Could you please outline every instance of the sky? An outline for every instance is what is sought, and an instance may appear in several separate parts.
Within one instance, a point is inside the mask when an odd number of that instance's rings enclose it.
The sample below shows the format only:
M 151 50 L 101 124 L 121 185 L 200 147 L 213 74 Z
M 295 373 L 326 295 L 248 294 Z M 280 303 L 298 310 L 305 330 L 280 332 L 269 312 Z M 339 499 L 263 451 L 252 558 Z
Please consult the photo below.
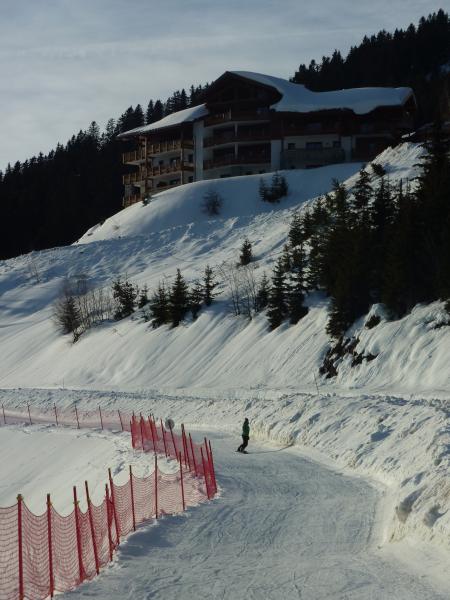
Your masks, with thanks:
M 351 45 L 359 43 L 364 35 L 407 26 L 439 8 L 450 10 L 450 0 L 281 0 L 62 0 L 0 0 L 0 170 L 4 170 L 8 162 L 22 161 L 40 152 L 47 153 L 59 142 L 64 143 L 80 129 L 86 129 L 94 119 L 103 129 L 108 119 L 119 117 L 128 106 L 141 103 L 145 108 L 150 98 L 164 100 L 175 90 L 214 80 L 226 70 L 247 70 L 290 78 L 301 64 L 328 55 L 337 47 L 345 56 Z

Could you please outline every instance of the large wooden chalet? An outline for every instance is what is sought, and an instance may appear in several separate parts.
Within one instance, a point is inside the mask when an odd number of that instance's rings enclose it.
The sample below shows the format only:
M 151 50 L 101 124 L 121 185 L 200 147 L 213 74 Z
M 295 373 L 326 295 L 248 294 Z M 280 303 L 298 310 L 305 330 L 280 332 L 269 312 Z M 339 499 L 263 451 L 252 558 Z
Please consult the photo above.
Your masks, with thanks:
M 123 154 L 123 163 L 137 167 L 134 171 L 124 175 L 124 207 L 160 191 L 194 181 L 262 173 L 280 169 L 311 168 L 329 164 L 353 161 L 369 161 L 387 146 L 397 143 L 401 136 L 413 130 L 416 105 L 411 88 L 358 88 L 324 92 L 312 92 L 303 86 L 275 77 L 249 72 L 231 72 L 227 71 L 212 84 L 204 94 L 204 103 L 172 114 L 157 122 L 122 133 L 119 137 L 134 144 L 135 149 Z

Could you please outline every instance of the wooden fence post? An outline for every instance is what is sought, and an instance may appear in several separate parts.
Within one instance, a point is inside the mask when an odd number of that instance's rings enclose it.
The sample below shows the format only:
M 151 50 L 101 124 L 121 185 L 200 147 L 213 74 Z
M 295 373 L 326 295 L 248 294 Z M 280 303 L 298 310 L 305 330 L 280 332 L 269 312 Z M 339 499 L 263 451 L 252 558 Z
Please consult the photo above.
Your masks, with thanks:
M 121 414 L 119 409 L 118 411 L 119 419 L 121 427 L 121 430 L 124 431 L 124 430 Z
M 102 430 L 104 429 L 103 424 L 102 414 L 100 405 L 98 406 L 100 419 L 101 428 Z
M 110 485 L 110 491 L 112 504 L 114 523 L 115 521 L 116 533 L 116 545 L 119 545 L 120 539 L 120 533 L 119 526 L 116 509 L 115 497 L 114 490 L 114 486 L 112 478 L 111 470 L 109 467 L 108 472 L 109 479 Z
M 17 497 L 17 508 L 18 530 L 18 557 L 19 579 L 19 600 L 24 600 L 24 588 L 23 565 L 23 540 L 22 517 L 22 506 L 23 498 L 20 493 Z
M 152 423 L 150 419 L 150 417 L 148 417 L 148 423 L 151 431 L 153 446 L 154 453 L 158 452 L 157 451 L 156 443 Z
M 158 471 L 157 454 L 155 454 L 154 459 L 154 464 L 155 464 L 154 469 L 154 473 L 155 493 L 155 518 L 158 519 Z
M 143 418 L 141 414 L 140 419 L 140 429 L 141 435 L 142 451 L 145 452 L 144 441 L 144 435 L 143 422 Z
M 163 440 L 165 452 L 166 458 L 167 456 L 167 449 L 165 437 L 165 432 L 163 423 L 161 418 L 161 428 Z
M 189 438 L 191 449 L 194 467 L 194 472 L 196 477 L 198 474 L 197 466 L 195 456 L 192 438 L 190 432 L 189 434 Z
M 2 403 L 2 407 L 3 417 L 4 423 L 6 426 L 6 419 L 4 406 Z
M 88 513 L 90 525 L 91 533 L 93 548 L 95 564 L 96 572 L 97 576 L 99 573 L 99 561 L 98 556 L 97 545 L 95 535 L 94 520 L 93 522 L 92 508 L 91 503 L 88 486 L 88 482 L 85 480 L 85 490 L 88 509 Z
M 53 598 L 54 594 L 54 583 L 53 560 L 52 535 L 52 529 L 51 506 L 50 494 L 47 494 L 47 503 L 46 501 L 47 509 L 47 522 L 48 544 L 48 549 L 49 571 L 49 587 L 50 597 Z
M 209 445 L 209 451 L 211 464 L 211 468 L 214 482 L 215 492 L 216 494 L 217 492 L 217 485 L 215 473 L 215 469 L 211 444 L 210 440 L 208 441 Z
M 173 430 L 173 428 L 170 428 L 171 435 L 174 451 L 174 455 L 177 460 L 178 457 L 178 451 L 176 446 L 175 441 Z
M 182 501 L 183 511 L 185 511 L 186 510 L 185 503 L 184 486 L 183 479 L 183 472 L 182 463 L 181 450 L 179 453 L 180 478 L 181 490 Z
M 131 495 L 132 515 L 133 527 L 133 531 L 136 531 L 135 507 L 134 502 L 134 493 L 133 480 L 132 467 L 130 464 L 129 468 L 130 484 Z
M 28 410 L 29 422 L 31 426 L 32 424 L 31 416 L 30 412 L 30 408 L 29 403 L 27 403 L 27 408 Z
M 203 451 L 203 447 L 200 447 L 202 462 L 206 489 L 208 501 L 210 499 L 209 488 L 207 470 L 204 455 Z
M 55 416 L 56 426 L 60 425 L 58 423 L 58 418 L 56 404 L 54 404 L 54 408 Z
M 79 584 L 84 580 L 84 573 L 82 559 L 82 548 L 81 533 L 79 519 L 79 506 L 77 496 L 76 486 L 73 486 L 74 507 L 75 519 L 76 534 L 77 544 L 78 562 L 79 570 Z
M 108 488 L 108 484 L 105 484 L 105 497 L 107 516 L 108 536 L 109 546 L 109 550 L 110 562 L 113 558 L 113 545 L 111 529 L 111 525 L 113 517 L 111 510 L 111 502 Z
M 77 424 L 77 428 L 80 429 L 80 427 L 78 415 L 77 407 L 75 404 L 75 409 Z

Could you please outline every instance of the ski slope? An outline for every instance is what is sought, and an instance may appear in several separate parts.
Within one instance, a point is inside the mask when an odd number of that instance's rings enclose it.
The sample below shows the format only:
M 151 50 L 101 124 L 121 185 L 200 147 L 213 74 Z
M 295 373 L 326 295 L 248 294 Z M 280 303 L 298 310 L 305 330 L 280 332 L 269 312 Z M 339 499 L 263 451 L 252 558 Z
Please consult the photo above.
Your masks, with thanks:
M 115 564 L 99 578 L 70 594 L 71 598 L 178 600 L 290 599 L 327 600 L 331 598 L 342 600 L 413 600 L 442 600 L 449 597 L 420 573 L 414 573 L 392 556 L 377 549 L 378 525 L 377 504 L 382 493 L 361 479 L 350 478 L 302 457 L 295 450 L 251 444 L 249 456 L 234 453 L 237 438 L 216 434 L 212 439 L 220 474 L 219 483 L 223 488 L 223 494 L 212 503 L 190 510 L 185 515 L 161 521 L 157 527 L 144 528 L 129 538 L 120 550 Z
M 236 433 L 244 416 L 250 417 L 256 438 L 321 451 L 320 459 L 386 486 L 390 500 L 381 545 L 406 555 L 404 543 L 420 546 L 431 544 L 437 554 L 450 551 L 450 408 L 448 399 L 450 392 L 450 328 L 441 302 L 419 306 L 401 320 L 389 321 L 379 305 L 371 309 L 382 318 L 379 325 L 369 330 L 364 325 L 367 317 L 358 321 L 348 333 L 359 337 L 357 351 L 378 355 L 375 360 L 352 367 L 350 357 L 344 358 L 334 380 L 314 379 L 330 341 L 325 333 L 328 300 L 316 292 L 307 298 L 310 313 L 295 326 L 284 324 L 270 333 L 263 313 L 251 319 L 232 316 L 225 291 L 193 324 L 188 318 L 181 327 L 152 329 L 139 311 L 123 321 L 106 323 L 83 334 L 75 345 L 57 332 L 51 320 L 52 307 L 65 277 L 85 276 L 91 287 L 109 286 L 114 278 L 126 275 L 135 283 L 153 290 L 161 279 L 169 283 L 179 267 L 189 283 L 202 276 L 205 266 L 236 262 L 245 236 L 252 241 L 256 276 L 270 272 L 283 247 L 293 213 L 311 206 L 317 196 L 330 190 L 334 178 L 344 181 L 350 190 L 361 165 L 355 163 L 286 173 L 291 194 L 278 205 L 263 204 L 258 197 L 258 175 L 187 185 L 158 194 L 148 206 L 133 205 L 90 230 L 73 246 L 36 252 L 0 263 L 0 401 L 20 408 L 26 400 L 38 407 L 68 406 L 75 401 L 89 410 L 100 404 L 106 408 L 142 410 L 199 427 Z M 393 186 L 401 179 L 415 179 L 422 149 L 410 143 L 383 152 L 375 161 L 383 165 Z M 224 197 L 220 216 L 212 218 L 202 212 L 203 194 L 213 186 Z M 236 487 L 224 461 L 224 493 Z M 273 507 L 277 501 L 275 484 Z M 352 597 L 347 590 L 341 597 Z

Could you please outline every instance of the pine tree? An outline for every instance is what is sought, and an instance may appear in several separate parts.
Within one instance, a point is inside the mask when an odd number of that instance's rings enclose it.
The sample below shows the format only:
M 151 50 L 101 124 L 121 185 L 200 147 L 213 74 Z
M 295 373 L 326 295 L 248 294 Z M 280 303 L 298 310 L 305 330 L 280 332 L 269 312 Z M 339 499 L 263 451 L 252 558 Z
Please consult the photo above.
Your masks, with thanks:
M 154 116 L 154 103 L 152 99 L 150 99 L 150 100 L 147 107 L 145 118 L 146 125 L 150 124 L 154 122 L 153 118 Z
M 267 312 L 270 328 L 274 329 L 279 326 L 286 317 L 288 313 L 288 309 L 286 299 L 286 277 L 281 257 L 280 257 L 277 262 L 273 271 L 272 282 L 269 295 L 268 308 Z
M 196 320 L 201 309 L 202 304 L 204 295 L 204 289 L 202 284 L 200 281 L 196 281 L 193 286 L 190 292 L 189 297 L 189 301 L 191 313 L 194 321 Z
M 243 265 L 248 265 L 252 260 L 253 259 L 252 252 L 252 244 L 246 237 L 241 247 L 240 260 L 240 265 L 245 266 Z
M 288 236 L 289 243 L 292 248 L 302 245 L 304 241 L 304 237 L 303 220 L 301 216 L 298 212 L 295 212 L 291 221 Z
M 152 319 L 152 324 L 155 328 L 169 322 L 169 302 L 167 293 L 164 282 L 159 282 L 158 291 L 154 292 L 150 300 L 150 316 Z
M 213 269 L 208 265 L 206 265 L 203 281 L 203 300 L 206 306 L 210 306 L 212 304 L 213 300 L 218 294 L 214 291 L 219 284 L 215 281 L 215 275 Z
M 116 310 L 114 316 L 116 320 L 122 319 L 132 314 L 134 311 L 138 291 L 126 278 L 123 282 L 120 277 L 113 283 L 112 289 L 113 291 L 113 297 L 116 302 Z
M 294 249 L 292 255 L 292 266 L 289 281 L 287 299 L 288 313 L 289 319 L 291 324 L 295 324 L 303 317 L 307 314 L 308 310 L 304 305 L 304 297 L 305 285 L 304 278 L 305 256 L 301 246 Z
M 189 292 L 188 287 L 179 269 L 177 269 L 177 274 L 174 282 L 171 288 L 169 296 L 169 309 L 170 319 L 173 327 L 177 327 L 184 318 L 189 309 Z
M 75 298 L 68 290 L 64 290 L 62 297 L 55 302 L 54 307 L 53 318 L 57 326 L 63 334 L 72 334 L 73 343 L 75 343 L 80 336 L 81 318 L 81 314 Z
M 147 285 L 143 285 L 145 286 L 140 290 L 137 305 L 139 309 L 141 309 L 149 302 L 148 295 L 148 289 Z
M 259 284 L 257 291 L 256 298 L 256 311 L 258 312 L 263 310 L 267 307 L 269 299 L 269 293 L 270 289 L 269 282 L 268 278 L 265 272 L 264 272 Z
M 292 259 L 290 249 L 289 247 L 286 243 L 283 248 L 283 251 L 280 258 L 282 267 L 284 271 L 284 273 L 288 273 L 291 269 L 292 265 Z
M 356 218 L 359 221 L 367 220 L 369 204 L 372 197 L 373 190 L 370 181 L 370 175 L 365 169 L 361 169 L 359 173 L 359 177 L 353 189 L 353 209 L 357 214 Z

